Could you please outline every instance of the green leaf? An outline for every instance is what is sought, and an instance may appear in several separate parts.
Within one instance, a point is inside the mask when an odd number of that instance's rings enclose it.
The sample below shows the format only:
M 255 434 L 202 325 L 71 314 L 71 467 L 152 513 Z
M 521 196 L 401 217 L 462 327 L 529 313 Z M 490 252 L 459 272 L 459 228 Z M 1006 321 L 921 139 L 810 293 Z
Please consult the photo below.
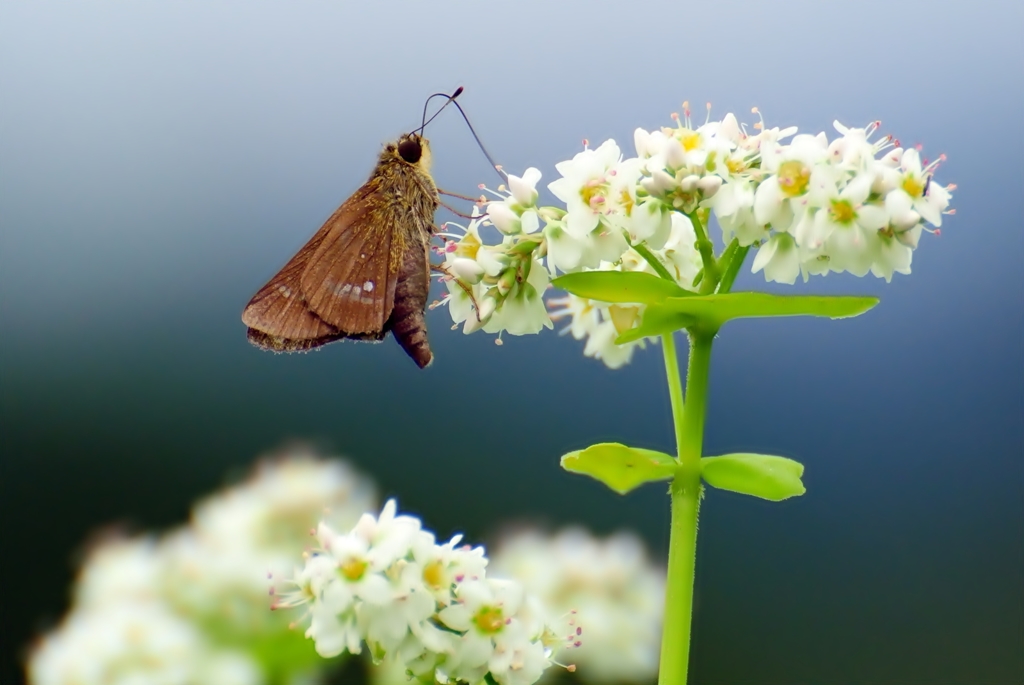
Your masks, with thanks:
M 736 453 L 715 457 L 705 457 L 701 459 L 701 474 L 706 483 L 714 487 L 779 502 L 790 497 L 804 494 L 806 490 L 801 480 L 804 468 L 800 463 L 784 457 L 749 453 Z
M 716 332 L 726 321 L 737 318 L 789 316 L 817 316 L 835 319 L 856 316 L 869 310 L 879 302 L 875 297 L 841 296 L 790 296 L 751 292 L 742 292 L 716 295 L 669 297 L 658 303 L 648 305 L 638 326 L 624 331 L 615 339 L 616 345 L 696 326 Z
M 647 482 L 651 482 L 670 479 L 677 469 L 677 463 L 674 458 L 665 453 L 639 448 L 633 448 L 617 443 L 599 443 L 582 450 L 568 453 L 561 458 L 561 466 L 565 470 L 586 475 L 599 480 L 620 494 L 624 494 Z
M 580 297 L 613 303 L 637 303 L 648 304 L 661 302 L 669 298 L 682 298 L 692 294 L 679 285 L 649 273 L 637 272 L 602 271 L 585 272 L 566 274 L 556 278 L 551 282 L 555 286 Z
M 857 316 L 869 310 L 879 302 L 878 298 L 857 296 L 825 296 L 781 295 L 753 292 L 738 292 L 725 294 L 684 297 L 671 297 L 664 300 L 660 305 L 677 313 L 690 315 L 698 319 L 698 325 L 705 325 L 716 330 L 728 320 L 739 318 L 794 316 L 814 316 L 835 319 Z
M 663 305 L 654 304 L 646 306 L 642 319 L 639 325 L 625 331 L 615 339 L 615 344 L 621 344 L 634 341 L 649 336 L 657 336 L 679 330 L 693 325 L 697 322 L 696 318 L 688 314 L 680 313 Z

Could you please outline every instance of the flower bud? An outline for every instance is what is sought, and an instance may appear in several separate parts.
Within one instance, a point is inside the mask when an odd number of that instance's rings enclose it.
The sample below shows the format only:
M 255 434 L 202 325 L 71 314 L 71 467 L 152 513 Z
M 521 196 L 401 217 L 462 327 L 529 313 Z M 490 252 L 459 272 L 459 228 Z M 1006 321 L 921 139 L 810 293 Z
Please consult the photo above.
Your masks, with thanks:
M 522 178 L 509 173 L 508 178 L 509 190 L 517 203 L 523 207 L 532 207 L 535 203 L 538 196 L 535 186 L 541 177 L 540 171 L 533 167 L 527 169 Z
M 674 169 L 678 169 L 684 166 L 685 162 L 685 152 L 681 142 L 675 139 L 670 139 L 664 148 L 667 167 Z
M 463 330 L 464 334 L 469 334 L 483 327 L 489 320 L 495 311 L 497 304 L 495 299 L 489 296 L 485 296 L 478 301 L 479 310 L 475 315 L 471 315 L 466 319 Z
M 505 202 L 495 201 L 489 203 L 487 210 L 488 217 L 493 225 L 501 232 L 508 235 L 515 234 L 520 232 L 520 222 L 519 217 Z
M 660 195 L 672 189 L 676 183 L 674 177 L 662 170 L 657 169 L 652 172 L 651 177 L 643 179 L 641 186 L 650 194 L 656 196 Z
M 501 274 L 496 285 L 496 287 L 500 295 L 505 296 L 510 292 L 514 284 L 516 283 L 518 270 L 516 267 L 509 267 Z
M 469 284 L 475 284 L 479 282 L 485 273 L 484 268 L 474 260 L 460 257 L 457 257 L 448 264 L 448 268 L 455 277 Z
M 714 196 L 723 185 L 723 180 L 720 176 L 714 175 L 709 175 L 701 178 L 697 183 L 697 187 L 701 192 L 705 198 L 710 198 Z

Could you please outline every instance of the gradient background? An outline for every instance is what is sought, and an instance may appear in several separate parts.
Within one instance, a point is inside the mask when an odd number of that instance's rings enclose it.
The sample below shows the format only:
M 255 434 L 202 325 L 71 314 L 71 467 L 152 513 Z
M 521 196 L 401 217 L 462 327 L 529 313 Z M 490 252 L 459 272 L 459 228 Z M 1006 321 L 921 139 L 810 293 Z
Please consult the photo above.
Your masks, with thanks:
M 786 291 L 879 294 L 881 306 L 850 321 L 749 321 L 729 324 L 714 350 L 707 453 L 747 450 L 788 454 L 806 463 L 808 495 L 779 505 L 711 491 L 702 510 L 692 683 L 1024 683 L 1024 239 L 1021 217 L 1024 99 L 1021 3 L 980 0 L 962 3 L 705 2 L 701 3 L 128 2 L 4 3 L 0 8 L 0 521 L 2 533 L 2 683 L 18 682 L 25 643 L 65 609 L 73 551 L 96 526 L 118 520 L 148 527 L 182 523 L 191 501 L 287 438 L 311 438 L 351 458 L 442 534 L 462 529 L 479 539 L 508 517 L 583 523 L 600 532 L 635 527 L 664 555 L 668 508 L 660 486 L 622 497 L 557 468 L 560 453 L 605 439 L 670 450 L 672 435 L 660 354 L 647 352 L 618 373 L 582 356 L 580 343 L 550 334 L 492 344 L 490 337 L 449 332 L 446 311 L 429 314 L 436 364 L 421 374 L 395 344 L 333 346 L 313 355 L 274 356 L 249 347 L 238 315 L 245 302 L 369 173 L 380 144 L 417 125 L 424 96 L 464 85 L 463 103 L 493 154 L 513 173 L 535 164 L 553 181 L 555 163 L 579 151 L 581 138 L 616 138 L 630 154 L 633 128 L 665 125 L 682 100 L 713 101 L 715 115 L 760 106 L 770 124 L 828 131 L 834 118 L 859 126 L 877 117 L 906 144 L 925 143 L 925 156 L 950 155 L 938 181 L 960 185 L 941 238 L 924 237 L 911 276 L 885 282 L 837 275 Z M 439 186 L 467 193 L 496 179 L 453 111 L 430 127 Z M 743 274 L 737 289 L 766 289 L 762 277 Z

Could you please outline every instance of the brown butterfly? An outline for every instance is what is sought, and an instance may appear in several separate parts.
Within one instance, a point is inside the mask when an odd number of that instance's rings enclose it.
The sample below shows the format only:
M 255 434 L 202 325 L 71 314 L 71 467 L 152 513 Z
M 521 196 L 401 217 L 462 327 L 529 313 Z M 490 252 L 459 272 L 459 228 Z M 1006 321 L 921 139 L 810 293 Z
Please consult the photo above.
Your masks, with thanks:
M 302 249 L 251 299 L 242 314 L 250 342 L 262 348 L 278 352 L 306 351 L 341 339 L 380 341 L 390 332 L 421 369 L 432 361 L 424 317 L 429 287 L 429 242 L 434 230 L 434 214 L 439 202 L 438 191 L 429 172 L 431 157 L 428 141 L 417 133 L 410 133 L 385 146 L 368 181 L 339 207 Z

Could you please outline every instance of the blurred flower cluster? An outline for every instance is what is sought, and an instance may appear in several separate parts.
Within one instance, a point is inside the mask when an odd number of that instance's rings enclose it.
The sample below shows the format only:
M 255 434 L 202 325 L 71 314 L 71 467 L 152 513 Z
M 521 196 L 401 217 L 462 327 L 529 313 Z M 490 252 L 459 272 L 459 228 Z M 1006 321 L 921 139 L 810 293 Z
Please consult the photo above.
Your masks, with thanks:
M 378 518 L 366 513 L 348 533 L 338 533 L 325 523 L 317 529 L 318 549 L 307 555 L 306 564 L 290 583 L 293 589 L 281 597 L 276 609 L 307 605 L 310 624 L 306 632 L 322 656 L 329 657 L 345 652 L 360 653 L 364 641 L 376 662 L 392 662 L 409 676 L 428 682 L 499 683 L 503 685 L 529 685 L 537 681 L 551 663 L 551 651 L 579 643 L 578 629 L 573 620 L 545 622 L 546 613 L 517 580 L 496 580 L 486 576 L 487 559 L 483 548 L 460 545 L 461 535 L 439 545 L 417 518 L 397 514 L 395 500 L 389 500 Z
M 377 685 L 396 685 L 410 681 L 521 684 L 536 682 L 550 664 L 566 664 L 582 682 L 644 681 L 655 673 L 665 572 L 649 562 L 638 539 L 624 533 L 600 542 L 578 528 L 552 537 L 525 531 L 501 541 L 490 564 L 482 547 L 465 546 L 459 536 L 440 544 L 413 516 L 399 515 L 392 500 L 378 516 L 374 483 L 341 461 L 319 459 L 306 449 L 291 449 L 262 461 L 248 479 L 195 504 L 189 524 L 162 535 L 108 537 L 90 549 L 74 586 L 71 610 L 54 630 L 36 640 L 27 665 L 30 685 L 312 685 L 323 682 L 339 660 L 322 658 L 365 650 L 377 665 L 371 672 Z
M 309 529 L 323 518 L 338 526 L 352 525 L 362 513 L 377 506 L 373 483 L 340 461 L 324 461 L 301 449 L 263 461 L 248 480 L 196 504 L 190 524 L 163 536 L 121 537 L 105 540 L 89 552 L 75 585 L 71 610 L 56 629 L 36 642 L 27 665 L 31 685 L 235 685 L 306 684 L 315 682 L 325 664 L 290 626 L 287 618 L 269 611 L 267 573 L 288 573 L 309 539 Z
M 581 528 L 569 528 L 552 535 L 533 530 L 523 530 L 505 537 L 495 546 L 491 556 L 491 573 L 499 577 L 512 577 L 522 582 L 527 592 L 537 598 L 552 620 L 571 612 L 584 629 L 582 643 L 570 654 L 558 655 L 574 662 L 581 677 L 592 683 L 637 682 L 653 681 L 657 676 L 666 572 L 649 561 L 642 541 L 635 534 L 619 533 L 601 541 Z
M 613 139 L 555 165 L 560 177 L 546 187 L 564 206 L 538 206 L 540 171 L 531 167 L 521 176 L 507 175 L 508 183 L 480 202 L 487 207 L 461 232 L 445 232 L 447 302 L 452 318 L 467 333 L 478 330 L 515 335 L 536 333 L 561 317 L 571 319 L 565 331 L 586 342 L 584 353 L 614 368 L 624 365 L 643 340 L 615 346 L 614 338 L 643 319 L 643 305 L 627 306 L 568 296 L 544 302 L 543 292 L 554 275 L 589 270 L 645 271 L 673 280 L 682 287 L 696 292 L 715 254 L 707 230 L 712 215 L 719 222 L 725 247 L 757 248 L 751 271 L 764 273 L 766 280 L 792 284 L 797 278 L 839 271 L 891 279 L 894 273 L 910 274 L 912 256 L 924 231 L 937 232 L 955 186 L 941 186 L 933 177 L 943 157 L 931 163 L 922 161 L 918 148 L 903 148 L 890 135 L 873 141 L 879 122 L 857 129 L 834 123 L 838 136 L 798 134 L 795 127 L 767 129 L 759 120 L 749 133 L 733 114 L 695 127 L 687 109 L 684 116 L 673 115 L 677 125 L 650 132 L 638 128 L 634 134 L 635 157 L 625 158 Z M 499 240 L 489 245 L 482 237 L 482 227 L 493 226 Z

